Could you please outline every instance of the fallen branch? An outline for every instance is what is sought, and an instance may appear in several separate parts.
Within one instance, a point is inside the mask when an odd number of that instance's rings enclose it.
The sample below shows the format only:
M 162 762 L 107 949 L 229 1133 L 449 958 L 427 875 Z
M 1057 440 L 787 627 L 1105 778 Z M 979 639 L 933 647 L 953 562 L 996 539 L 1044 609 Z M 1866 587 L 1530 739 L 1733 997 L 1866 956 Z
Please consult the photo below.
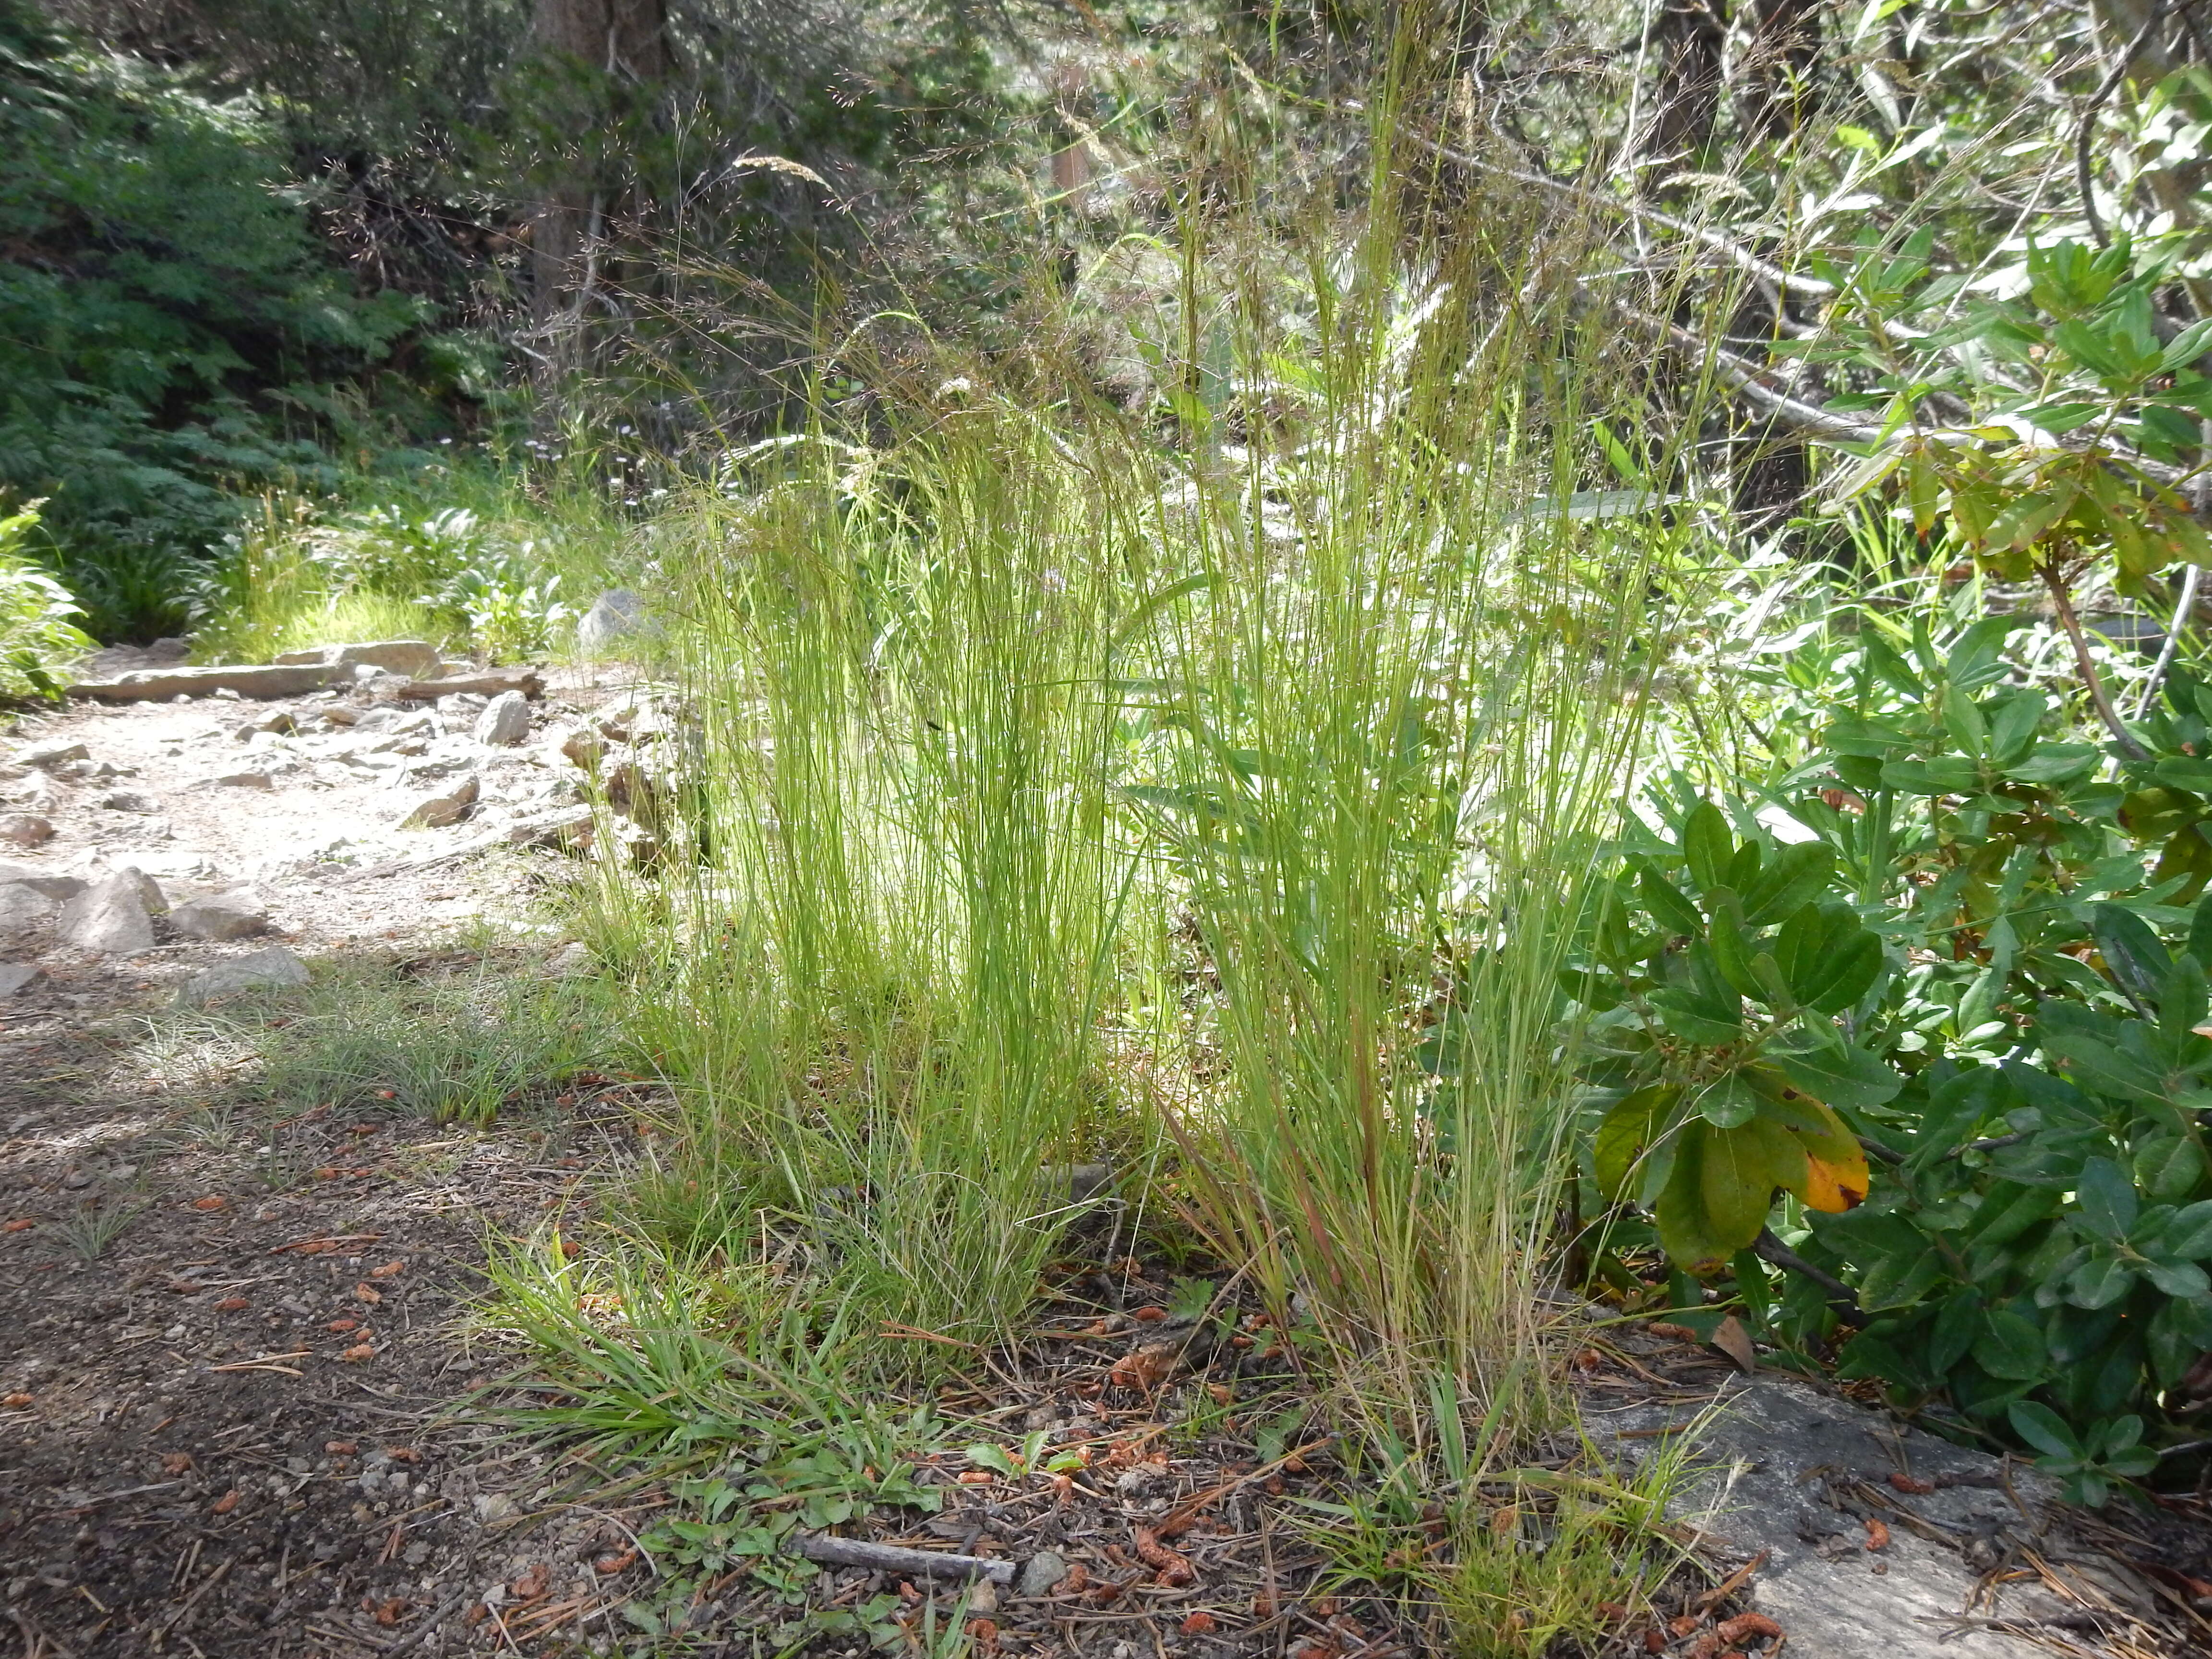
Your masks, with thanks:
M 911 1548 L 832 1536 L 795 1534 L 785 1541 L 784 1553 L 823 1565 L 942 1577 L 983 1578 L 1001 1588 L 1012 1585 L 1018 1566 L 1014 1561 Z

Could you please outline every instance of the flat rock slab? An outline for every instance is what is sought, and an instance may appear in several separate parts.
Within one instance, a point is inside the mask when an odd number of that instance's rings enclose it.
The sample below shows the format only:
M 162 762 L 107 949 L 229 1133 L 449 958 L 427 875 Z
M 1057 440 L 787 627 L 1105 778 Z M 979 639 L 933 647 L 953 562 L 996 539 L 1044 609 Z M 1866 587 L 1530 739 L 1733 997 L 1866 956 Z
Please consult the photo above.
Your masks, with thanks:
M 2033 1620 L 2053 1609 L 2045 1594 L 2007 1589 L 1974 1606 L 1980 1579 L 2018 1543 L 2033 1543 L 2054 1487 L 2033 1469 L 1945 1441 L 1796 1379 L 1765 1373 L 1727 1382 L 1716 1413 L 1691 1432 L 1691 1463 L 1698 1472 L 1677 1501 L 1674 1512 L 1748 1556 L 1768 1552 L 1754 1579 L 1753 1606 L 1784 1626 L 1791 1659 L 2025 1659 L 2050 1653 L 2048 1646 L 1984 1627 L 1994 1618 Z M 1662 1440 L 1651 1431 L 1695 1422 L 1697 1405 L 1651 1402 L 1586 1416 L 1586 1428 L 1599 1448 L 1632 1462 L 1648 1458 Z M 1869 1552 L 1869 1516 L 1887 1526 L 1888 1544 Z M 1935 1488 L 1924 1493 L 1898 1491 L 1891 1475 Z
M 544 690 L 542 676 L 534 669 L 519 667 L 489 670 L 452 677 L 413 680 L 397 688 L 396 696 L 408 702 L 433 702 L 451 695 L 475 695 L 489 698 L 515 691 L 532 700 L 541 697 Z
M 67 695 L 112 702 L 166 701 L 179 696 L 201 696 L 222 690 L 256 698 L 280 698 L 301 696 L 322 689 L 341 677 L 349 681 L 352 671 L 319 665 L 228 665 L 143 671 L 122 674 L 111 680 L 82 682 L 70 686 Z
M 357 665 L 367 665 L 407 676 L 434 674 L 441 664 L 441 653 L 429 641 L 410 639 L 325 646 L 278 654 L 273 660 L 279 665 L 319 665 L 336 669 L 349 669 Z

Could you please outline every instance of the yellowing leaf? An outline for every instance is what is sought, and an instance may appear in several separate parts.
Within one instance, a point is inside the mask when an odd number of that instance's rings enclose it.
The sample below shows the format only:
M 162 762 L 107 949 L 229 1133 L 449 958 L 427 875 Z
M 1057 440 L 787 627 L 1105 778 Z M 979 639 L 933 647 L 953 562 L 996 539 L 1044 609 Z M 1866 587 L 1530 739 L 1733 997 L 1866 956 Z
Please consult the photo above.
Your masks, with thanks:
M 1856 1152 L 1847 1160 L 1833 1161 L 1808 1152 L 1807 1184 L 1798 1195 L 1808 1207 L 1825 1213 L 1842 1213 L 1864 1201 L 1869 1188 L 1869 1171 L 1863 1152 Z

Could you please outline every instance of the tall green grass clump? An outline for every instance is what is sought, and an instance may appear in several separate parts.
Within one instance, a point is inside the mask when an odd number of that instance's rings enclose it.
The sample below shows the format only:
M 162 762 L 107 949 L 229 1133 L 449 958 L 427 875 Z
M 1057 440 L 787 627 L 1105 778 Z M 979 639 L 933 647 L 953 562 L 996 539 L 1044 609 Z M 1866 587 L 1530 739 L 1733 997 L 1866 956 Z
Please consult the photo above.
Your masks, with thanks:
M 1102 1156 L 1199 1224 L 1372 1422 L 1421 1455 L 1480 1420 L 1506 1442 L 1549 1413 L 1544 1297 L 1573 1096 L 1559 977 L 1637 777 L 1647 708 L 1726 526 L 1696 455 L 1702 368 L 1663 356 L 1667 316 L 1703 325 L 1686 270 L 1623 267 L 1572 191 L 1537 195 L 1401 141 L 1406 100 L 1385 85 L 1358 203 L 1262 206 L 1233 131 L 1204 137 L 1174 234 L 1117 246 L 1047 304 L 1019 359 L 972 362 L 907 334 L 899 366 L 859 365 L 878 392 L 863 425 L 823 404 L 810 430 L 732 454 L 725 478 L 663 529 L 686 640 L 683 694 L 696 721 L 683 828 L 653 878 L 608 876 L 600 919 L 610 955 L 628 963 L 690 1121 L 648 1206 L 652 1226 L 696 1254 L 799 1249 L 842 1307 L 861 1305 L 905 1353 L 1008 1338 L 1073 1217 L 1068 1166 Z M 1147 397 L 1109 404 L 1064 347 L 1095 327 L 1111 271 L 1114 324 L 1152 374 Z
M 702 501 L 693 514 L 687 681 L 699 720 L 700 770 L 684 880 L 657 890 L 665 922 L 641 934 L 657 952 L 649 1038 L 692 1088 L 691 1154 L 711 1170 L 696 1190 L 743 1233 L 763 1211 L 804 1232 L 823 1272 L 888 1325 L 968 1341 L 1006 1334 L 1025 1308 L 1070 1201 L 1068 1164 L 1133 1131 L 1110 1107 L 1097 1025 L 1116 986 L 1121 917 L 1135 870 L 1113 802 L 1121 715 L 1106 683 L 1111 641 L 1151 559 L 1090 473 L 1066 464 L 1059 435 L 1031 412 L 948 387 L 933 422 L 888 453 L 863 452 L 821 433 L 788 451 L 782 479 L 735 502 Z

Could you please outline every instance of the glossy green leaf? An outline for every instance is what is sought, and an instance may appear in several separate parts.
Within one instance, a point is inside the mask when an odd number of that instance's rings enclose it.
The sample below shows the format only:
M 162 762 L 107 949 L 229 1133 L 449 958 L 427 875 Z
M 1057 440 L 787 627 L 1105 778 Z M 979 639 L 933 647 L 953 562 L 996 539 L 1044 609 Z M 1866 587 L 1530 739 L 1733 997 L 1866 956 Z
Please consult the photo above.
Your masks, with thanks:
M 2114 1242 L 2125 1238 L 2139 1214 L 2139 1200 L 2135 1186 L 2120 1167 L 2109 1158 L 2100 1157 L 2087 1159 L 2078 1182 L 2077 1200 L 2083 1224 L 2098 1236 Z
M 2051 1368 L 2048 1350 L 2040 1324 L 2008 1308 L 1993 1309 L 1985 1316 L 1983 1334 L 1972 1348 L 1976 1363 L 1991 1376 L 2014 1381 L 2031 1382 L 2041 1378 Z
M 2009 1408 L 2008 1419 L 2015 1432 L 2036 1449 L 2053 1457 L 2080 1457 L 2082 1448 L 2065 1423 L 2047 1407 L 2034 1401 L 2016 1402 Z
M 1708 895 L 1726 884 L 1728 866 L 1735 850 L 1735 839 L 1724 813 L 1710 802 L 1702 802 L 1685 819 L 1680 836 L 1680 848 L 1692 878 L 1701 893 Z
M 1839 1053 L 1819 1048 L 1794 1053 L 1772 1052 L 1769 1056 L 1798 1089 L 1826 1105 L 1856 1110 L 1881 1105 L 1894 1098 L 1903 1086 L 1903 1080 L 1895 1072 L 1861 1048 L 1848 1045 Z

